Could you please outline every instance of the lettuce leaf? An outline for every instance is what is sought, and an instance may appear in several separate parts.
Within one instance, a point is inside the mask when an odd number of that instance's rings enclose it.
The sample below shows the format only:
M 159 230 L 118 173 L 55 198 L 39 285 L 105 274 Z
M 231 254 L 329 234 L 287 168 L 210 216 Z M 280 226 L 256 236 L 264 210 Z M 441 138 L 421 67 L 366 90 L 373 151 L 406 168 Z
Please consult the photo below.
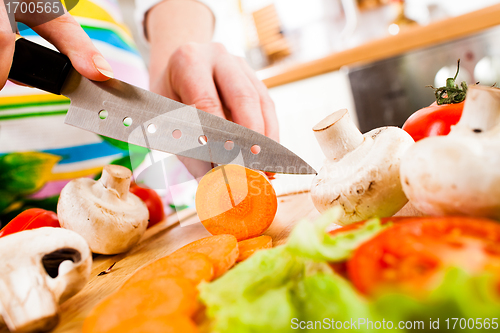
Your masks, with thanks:
M 435 325 L 439 319 L 439 330 L 434 326 L 433 331 L 452 331 L 452 327 L 447 328 L 446 319 L 459 318 L 474 319 L 474 326 L 477 332 L 479 324 L 489 323 L 489 331 L 494 329 L 493 318 L 500 318 L 500 301 L 497 278 L 489 274 L 471 275 L 458 268 L 447 269 L 438 287 L 429 294 L 413 295 L 388 290 L 379 296 L 368 298 L 359 294 L 350 282 L 335 274 L 328 265 L 329 261 L 347 259 L 356 247 L 385 228 L 378 219 L 371 220 L 359 229 L 339 234 L 333 237 L 325 233 L 325 228 L 336 219 L 338 213 L 334 210 L 324 215 L 313 224 L 306 221 L 300 222 L 294 230 L 287 244 L 268 250 L 262 250 L 232 269 L 216 281 L 200 285 L 200 298 L 207 307 L 207 315 L 211 322 L 212 333 L 233 333 L 314 331 L 318 323 L 325 329 L 334 329 L 333 322 L 355 322 L 355 331 L 368 332 L 407 332 L 397 327 L 400 322 L 424 325 L 417 331 L 429 331 L 431 322 Z M 393 323 L 393 329 L 376 328 L 373 324 L 384 321 Z M 297 323 L 302 323 L 303 329 L 297 328 Z M 463 330 L 459 325 L 454 330 Z M 475 318 L 483 318 L 477 322 Z
M 303 220 L 298 223 L 292 232 L 286 245 L 291 252 L 297 255 L 318 261 L 327 261 L 332 262 L 345 260 L 349 258 L 354 250 L 360 245 L 370 239 L 391 224 L 381 225 L 380 219 L 374 219 L 367 221 L 364 225 L 357 229 L 345 232 L 332 236 L 325 231 L 329 225 L 336 222 L 341 215 L 341 209 L 337 207 L 326 212 L 313 223 L 307 220 Z
M 293 320 L 305 321 L 332 318 L 349 320 L 353 316 L 367 316 L 369 307 L 367 303 L 346 280 L 334 274 L 330 267 L 324 262 L 319 263 L 293 254 L 285 245 L 273 249 L 260 251 L 228 272 L 218 280 L 200 285 L 200 297 L 207 307 L 207 316 L 212 320 L 213 332 L 225 333 L 276 332 L 290 332 Z
M 303 280 L 299 281 L 294 291 L 297 298 L 296 304 L 300 305 L 300 319 L 304 321 L 322 321 L 326 318 L 338 321 L 347 321 L 358 318 L 365 318 L 370 316 L 368 302 L 356 292 L 350 283 L 339 276 L 328 272 L 320 272 L 310 275 L 306 275 Z
M 207 316 L 214 321 L 214 332 L 230 332 L 234 333 L 255 332 L 288 332 L 290 328 L 290 321 L 295 315 L 296 310 L 291 301 L 291 291 L 294 280 L 299 278 L 304 271 L 304 261 L 292 255 L 283 245 L 269 250 L 260 251 L 232 269 L 219 279 L 211 283 L 207 283 L 199 285 L 200 297 L 207 307 Z
M 474 318 L 481 318 L 480 322 L 484 325 L 484 319 L 489 318 L 491 324 L 491 318 L 500 318 L 500 300 L 496 286 L 497 282 L 493 276 L 487 273 L 473 276 L 458 268 L 451 268 L 446 271 L 443 279 L 439 286 L 428 295 L 422 297 L 412 296 L 402 293 L 385 293 L 372 301 L 370 305 L 372 315 L 376 320 L 387 319 L 396 324 L 401 321 L 423 322 L 425 329 L 429 329 L 431 319 L 435 324 L 439 319 L 439 328 L 444 331 L 453 330 L 452 324 L 456 322 L 451 318 L 465 319 Z M 474 331 L 480 331 L 480 325 L 474 322 Z M 460 323 L 456 323 L 455 330 L 460 330 Z M 451 319 L 447 330 L 447 319 Z M 468 326 L 467 331 L 470 331 Z

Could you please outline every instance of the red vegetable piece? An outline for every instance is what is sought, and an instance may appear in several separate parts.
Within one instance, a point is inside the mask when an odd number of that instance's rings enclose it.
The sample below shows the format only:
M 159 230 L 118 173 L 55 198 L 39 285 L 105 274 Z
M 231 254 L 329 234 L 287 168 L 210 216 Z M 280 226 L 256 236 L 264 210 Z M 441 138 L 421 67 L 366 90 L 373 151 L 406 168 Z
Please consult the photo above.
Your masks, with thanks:
M 464 102 L 460 102 L 462 103 L 437 105 L 437 103 L 433 103 L 428 107 L 419 110 L 410 116 L 402 127 L 406 132 L 410 134 L 415 141 L 418 141 L 426 137 L 444 135 L 448 135 L 452 126 L 458 123 L 462 114 Z
M 149 221 L 148 228 L 162 221 L 165 217 L 164 209 L 162 200 L 158 194 L 155 190 L 143 187 L 136 184 L 132 184 L 130 188 L 130 192 L 134 194 L 140 198 L 146 205 L 149 211 Z
M 57 213 L 38 208 L 32 208 L 24 211 L 18 215 L 8 223 L 5 227 L 0 230 L 0 237 L 15 233 L 20 231 L 34 229 L 44 227 L 60 227 L 59 220 L 58 222 Z
M 472 274 L 487 271 L 500 276 L 500 224 L 492 220 L 481 218 L 446 216 L 448 217 L 420 217 L 406 223 L 399 223 L 385 230 L 359 247 L 347 264 L 348 275 L 352 282 L 361 292 L 371 295 L 390 289 L 418 295 L 434 289 L 449 267 L 459 267 Z

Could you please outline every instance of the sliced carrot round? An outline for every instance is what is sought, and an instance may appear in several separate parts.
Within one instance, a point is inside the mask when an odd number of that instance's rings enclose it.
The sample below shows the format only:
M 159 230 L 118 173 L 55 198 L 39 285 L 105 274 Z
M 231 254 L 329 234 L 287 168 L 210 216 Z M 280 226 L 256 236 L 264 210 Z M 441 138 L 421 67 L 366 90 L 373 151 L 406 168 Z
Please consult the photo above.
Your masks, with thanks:
M 246 259 L 252 255 L 257 251 L 265 249 L 269 249 L 272 248 L 272 237 L 265 235 L 245 240 L 238 242 L 239 256 L 236 262 L 240 262 Z
M 237 165 L 223 165 L 215 168 L 206 174 L 200 182 L 196 194 L 196 210 L 201 221 L 207 230 L 214 235 L 225 234 L 233 234 L 239 241 L 261 235 L 271 224 L 276 214 L 277 208 L 277 198 L 273 187 L 265 175 L 256 171 Z
M 237 239 L 232 235 L 218 235 L 197 240 L 183 247 L 171 254 L 177 256 L 182 256 L 190 252 L 205 254 L 213 264 L 214 279 L 222 275 L 234 265 L 239 254 Z
M 203 281 L 212 281 L 214 274 L 214 266 L 208 256 L 202 253 L 188 252 L 181 255 L 170 255 L 160 259 L 140 269 L 132 275 L 130 279 L 126 281 L 122 288 L 138 281 L 156 279 L 154 278 L 169 276 L 186 278 L 196 285 Z
M 196 325 L 189 317 L 172 315 L 168 316 L 164 316 L 157 318 L 150 318 L 147 316 L 139 316 L 128 319 L 122 322 L 117 326 L 106 332 L 109 333 L 180 333 L 198 333 L 199 331 Z
M 198 292 L 196 286 L 190 281 L 184 278 L 174 277 L 161 277 L 153 280 L 139 281 L 130 285 L 126 288 L 122 288 L 113 294 L 109 296 L 94 308 L 91 313 L 84 321 L 83 330 L 84 333 L 93 333 L 108 332 L 118 326 L 124 321 L 130 318 L 138 316 L 143 316 L 149 318 L 155 318 L 168 315 L 191 316 L 198 310 L 199 306 L 197 299 Z

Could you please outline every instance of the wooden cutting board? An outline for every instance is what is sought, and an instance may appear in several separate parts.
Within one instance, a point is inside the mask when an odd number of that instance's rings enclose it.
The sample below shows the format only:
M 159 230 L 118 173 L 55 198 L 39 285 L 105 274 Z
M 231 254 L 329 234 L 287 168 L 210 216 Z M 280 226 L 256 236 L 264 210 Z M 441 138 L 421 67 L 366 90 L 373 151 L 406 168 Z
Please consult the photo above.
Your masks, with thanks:
M 128 253 L 112 256 L 99 255 L 94 258 L 90 281 L 82 291 L 61 305 L 60 323 L 54 331 L 58 333 L 67 332 L 81 332 L 83 321 L 93 308 L 103 299 L 115 291 L 139 268 L 171 253 L 181 247 L 196 240 L 210 235 L 199 221 L 195 211 L 191 210 L 185 210 L 175 216 L 169 216 L 167 220 L 148 229 L 141 242 Z M 278 200 L 278 210 L 277 215 L 271 226 L 265 234 L 272 236 L 274 245 L 283 244 L 296 223 L 304 218 L 313 219 L 319 215 L 312 202 L 308 193 L 280 196 Z M 109 267 L 114 263 L 116 263 L 109 274 L 99 276 L 97 275 Z

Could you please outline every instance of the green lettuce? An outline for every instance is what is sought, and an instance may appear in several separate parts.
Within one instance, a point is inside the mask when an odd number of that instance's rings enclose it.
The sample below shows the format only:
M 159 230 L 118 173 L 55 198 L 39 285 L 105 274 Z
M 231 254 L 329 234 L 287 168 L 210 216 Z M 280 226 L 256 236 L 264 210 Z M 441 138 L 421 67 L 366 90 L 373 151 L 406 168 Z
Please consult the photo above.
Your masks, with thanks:
M 389 224 L 382 226 L 380 220 L 376 218 L 368 221 L 358 229 L 348 231 L 332 236 L 325 231 L 328 226 L 337 221 L 341 213 L 341 209 L 337 207 L 328 211 L 320 217 L 313 223 L 307 220 L 303 220 L 299 222 L 292 232 L 286 245 L 292 253 L 318 261 L 328 261 L 330 262 L 343 261 L 349 258 L 354 250 L 360 245 L 373 237 L 388 226 Z
M 460 319 L 481 318 L 479 322 L 483 325 L 474 322 L 474 329 L 468 330 L 473 327 L 471 321 L 466 331 L 479 331 L 484 330 L 484 320 L 488 318 L 491 324 L 491 318 L 500 318 L 500 300 L 496 286 L 497 282 L 493 276 L 487 273 L 476 275 L 472 275 L 458 268 L 450 268 L 445 272 L 444 277 L 438 287 L 427 295 L 420 296 L 388 291 L 372 300 L 370 304 L 372 316 L 376 321 L 384 318 L 396 324 L 402 321 L 419 322 L 424 325 L 424 329 L 430 329 L 430 320 L 434 323 L 436 329 L 438 320 L 440 331 L 452 331 L 455 323 L 455 330 L 460 331 Z M 458 318 L 457 323 L 452 318 Z M 498 323 L 500 329 L 500 321 L 497 319 Z M 447 327 L 447 318 L 449 327 Z
M 451 268 L 445 271 L 441 282 L 432 292 L 419 295 L 411 295 L 391 290 L 370 298 L 358 293 L 351 283 L 333 272 L 327 262 L 348 257 L 357 246 L 383 229 L 378 220 L 372 220 L 359 229 L 332 237 L 324 231 L 329 223 L 335 222 L 336 212 L 330 211 L 313 224 L 302 221 L 292 233 L 289 242 L 285 245 L 258 252 L 232 269 L 216 281 L 200 285 L 200 298 L 207 307 L 207 315 L 211 322 L 212 333 L 251 333 L 270 332 L 275 333 L 301 331 L 318 331 L 318 325 L 324 330 L 335 329 L 334 324 L 346 323 L 355 325 L 342 331 L 379 332 L 403 332 L 409 330 L 397 327 L 400 322 L 421 325 L 416 331 L 429 331 L 432 322 L 432 331 L 453 331 L 452 327 L 455 323 L 455 331 L 461 330 L 459 319 L 464 318 L 470 326 L 474 318 L 474 329 L 469 331 L 480 331 L 479 325 L 488 332 L 495 329 L 494 318 L 500 318 L 500 300 L 498 289 L 498 279 L 489 274 L 471 275 L 458 268 Z M 392 322 L 392 329 L 388 329 L 388 324 L 377 329 L 376 322 Z M 457 324 L 452 318 L 458 318 Z M 439 319 L 439 330 L 436 325 Z
M 291 320 L 295 315 L 296 310 L 291 301 L 291 294 L 292 286 L 305 270 L 304 261 L 293 256 L 283 245 L 272 249 L 258 252 L 231 270 L 214 282 L 199 285 L 200 297 L 207 307 L 207 314 L 209 318 L 214 319 L 214 326 L 215 332 L 231 332 L 235 333 L 256 332 L 288 332 Z
M 353 318 L 365 318 L 370 315 L 367 301 L 355 291 L 351 284 L 343 278 L 328 271 L 325 271 L 306 276 L 298 282 L 294 289 L 297 300 L 295 304 L 299 306 L 299 318 L 303 321 L 322 321 L 326 318 L 338 321 L 349 321 Z

